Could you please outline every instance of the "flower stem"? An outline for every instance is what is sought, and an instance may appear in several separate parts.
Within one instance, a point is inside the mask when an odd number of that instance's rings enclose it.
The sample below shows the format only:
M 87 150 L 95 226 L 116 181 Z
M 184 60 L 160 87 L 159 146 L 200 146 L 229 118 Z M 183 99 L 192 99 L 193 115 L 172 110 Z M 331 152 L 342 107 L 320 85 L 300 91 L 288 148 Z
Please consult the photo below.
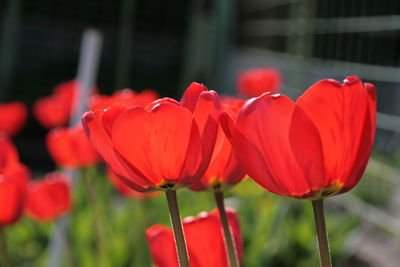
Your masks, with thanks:
M 6 239 L 5 232 L 3 227 L 0 227 L 0 244 L 1 256 L 3 260 L 2 261 L 2 265 L 5 267 L 11 267 L 9 259 L 8 249 Z
M 223 192 L 216 191 L 214 195 L 215 199 L 218 209 L 220 217 L 224 235 L 225 246 L 228 253 L 229 265 L 231 267 L 237 267 L 239 266 L 239 262 L 235 248 L 235 244 L 234 244 L 232 236 L 232 232 L 230 228 L 228 219 L 225 208 L 224 201 Z
M 96 255 L 97 265 L 101 267 L 106 265 L 104 257 L 104 238 L 103 234 L 104 228 L 102 223 L 101 212 L 99 204 L 96 193 L 96 190 L 92 182 L 93 178 L 91 174 L 94 173 L 88 169 L 84 169 L 82 174 L 82 178 L 87 192 L 89 204 L 93 213 L 93 224 L 95 233 L 96 249 Z
M 315 222 L 318 242 L 319 249 L 320 265 L 322 267 L 331 267 L 331 260 L 328 237 L 325 224 L 325 220 L 323 206 L 323 202 L 322 198 L 317 200 L 312 200 L 312 204 L 313 208 Z
M 178 206 L 176 192 L 175 190 L 167 190 L 166 193 L 168 204 L 172 226 L 174 234 L 176 249 L 178 254 L 179 264 L 180 267 L 190 267 L 189 263 L 186 245 L 180 216 Z

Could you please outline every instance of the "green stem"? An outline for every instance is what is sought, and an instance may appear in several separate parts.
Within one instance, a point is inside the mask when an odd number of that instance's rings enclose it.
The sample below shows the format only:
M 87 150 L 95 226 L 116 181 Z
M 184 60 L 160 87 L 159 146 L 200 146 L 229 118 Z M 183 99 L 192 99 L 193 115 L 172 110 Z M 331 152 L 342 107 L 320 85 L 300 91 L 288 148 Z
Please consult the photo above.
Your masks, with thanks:
M 323 267 L 331 267 L 331 260 L 328 237 L 325 224 L 325 220 L 323 206 L 323 202 L 322 198 L 317 200 L 313 200 L 312 203 L 313 209 L 316 228 L 318 243 L 319 248 L 320 266 Z
M 102 222 L 101 213 L 98 200 L 96 195 L 96 191 L 92 182 L 93 178 L 89 169 L 83 170 L 83 171 L 82 176 L 86 191 L 87 191 L 89 204 L 91 207 L 93 214 L 93 221 L 95 234 L 96 250 L 96 254 L 97 266 L 106 266 L 104 259 L 104 247 L 105 241 L 104 243 L 103 228 Z
M 11 267 L 9 259 L 9 257 L 7 243 L 4 228 L 2 227 L 0 227 L 0 245 L 1 255 L 3 260 L 2 261 L 2 265 L 5 267 Z
M 178 206 L 176 194 L 176 190 L 167 190 L 166 193 L 168 204 L 172 226 L 173 229 L 176 248 L 178 254 L 179 264 L 180 267 L 190 267 L 189 263 L 186 245 L 180 216 Z
M 237 267 L 239 266 L 239 262 L 235 247 L 234 241 L 233 241 L 231 228 L 230 228 L 228 219 L 225 208 L 224 201 L 223 192 L 216 191 L 214 195 L 216 203 L 218 208 L 224 235 L 224 239 L 227 252 L 228 252 L 229 266 L 232 267 Z
M 140 266 L 149 266 L 151 259 L 147 247 L 142 244 L 146 242 L 145 237 L 143 234 L 146 230 L 146 226 L 149 225 L 148 219 L 148 213 L 145 206 L 145 199 L 139 199 L 131 198 L 131 202 L 133 209 L 133 215 L 135 228 L 132 231 L 132 242 L 131 240 L 133 251 L 135 256 L 133 258 L 131 266 L 133 267 Z

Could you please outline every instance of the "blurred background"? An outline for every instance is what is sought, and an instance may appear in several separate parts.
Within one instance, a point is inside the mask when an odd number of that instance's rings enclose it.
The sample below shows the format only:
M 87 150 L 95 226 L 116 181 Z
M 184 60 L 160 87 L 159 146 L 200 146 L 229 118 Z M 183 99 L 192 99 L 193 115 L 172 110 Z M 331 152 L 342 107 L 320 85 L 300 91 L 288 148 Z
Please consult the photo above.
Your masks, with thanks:
M 364 178 L 352 193 L 327 200 L 328 226 L 335 266 L 371 266 L 390 267 L 399 266 L 400 258 L 400 1 L 396 0 L 194 0 L 152 0 L 50 1 L 2 0 L 0 4 L 0 102 L 20 100 L 30 106 L 39 98 L 50 94 L 57 83 L 75 78 L 77 71 L 82 34 L 88 28 L 98 29 L 104 35 L 96 83 L 101 93 L 110 94 L 117 89 L 130 88 L 139 91 L 149 88 L 157 90 L 161 96 L 170 96 L 179 99 L 183 91 L 191 81 L 201 82 L 222 94 L 235 94 L 236 78 L 241 71 L 255 67 L 273 67 L 281 70 L 283 77 L 282 93 L 295 98 L 313 83 L 324 78 L 333 78 L 340 81 L 350 75 L 359 75 L 364 81 L 376 84 L 378 95 L 378 127 L 374 153 Z M 237 208 L 241 220 L 245 243 L 244 266 L 313 266 L 317 263 L 310 203 L 283 199 L 267 193 L 247 179 L 229 193 L 228 203 Z M 163 197 L 143 200 L 125 199 L 112 190 L 99 166 L 98 174 L 105 218 L 112 214 L 114 220 L 107 222 L 109 242 L 108 252 L 113 266 L 151 266 L 143 234 L 144 228 L 156 223 L 168 223 L 167 213 L 161 214 L 160 207 L 166 208 Z M 15 266 L 45 266 L 47 262 L 49 242 L 53 227 L 51 223 L 38 225 L 25 218 L 21 223 L 11 228 L 10 249 Z M 36 176 L 54 170 L 55 166 L 46 150 L 44 139 L 47 131 L 30 115 L 23 131 L 14 138 L 23 162 L 27 164 Z M 87 231 L 90 226 L 88 208 L 84 203 L 84 192 L 78 188 L 67 256 L 59 259 L 66 266 L 94 266 L 86 250 L 90 250 L 93 241 Z M 183 189 L 179 196 L 184 216 L 194 215 L 201 211 L 214 208 L 212 200 L 206 193 L 192 193 Z M 134 227 L 134 218 L 138 220 L 138 227 Z M 185 205 L 186 201 L 196 205 Z

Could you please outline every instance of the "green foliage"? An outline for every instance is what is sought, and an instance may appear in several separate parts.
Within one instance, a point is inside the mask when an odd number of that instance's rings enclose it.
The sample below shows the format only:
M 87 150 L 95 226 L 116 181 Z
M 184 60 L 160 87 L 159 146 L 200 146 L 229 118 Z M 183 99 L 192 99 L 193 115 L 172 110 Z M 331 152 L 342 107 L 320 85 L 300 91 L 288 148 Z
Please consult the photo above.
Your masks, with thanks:
M 68 235 L 68 246 L 61 260 L 64 266 L 78 266 L 148 267 L 152 266 L 144 233 L 146 228 L 154 224 L 162 224 L 169 225 L 168 211 L 164 195 L 162 194 L 154 198 L 142 200 L 125 198 L 116 192 L 100 169 L 85 171 L 91 180 L 92 187 L 100 204 L 99 215 L 104 241 L 100 257 L 97 251 L 98 241 L 96 241 L 94 211 L 89 204 L 88 195 L 81 177 L 75 177 L 74 206 L 69 216 L 71 220 Z M 245 251 L 243 261 L 243 267 L 280 266 L 297 266 L 302 267 L 318 265 L 317 249 L 311 201 L 303 201 L 277 196 L 265 191 L 250 179 L 247 179 L 226 194 L 226 203 L 237 210 L 241 223 Z M 46 266 L 48 242 L 53 230 L 53 222 L 40 224 L 25 218 L 17 224 L 6 229 L 11 254 L 12 266 Z M 327 225 L 330 238 L 332 254 L 334 262 L 340 262 L 345 255 L 342 248 L 347 235 L 358 223 L 358 219 L 347 213 L 330 209 L 327 204 Z M 213 197 L 210 193 L 195 193 L 185 188 L 177 192 L 182 217 L 197 215 L 201 211 L 210 210 L 215 208 Z

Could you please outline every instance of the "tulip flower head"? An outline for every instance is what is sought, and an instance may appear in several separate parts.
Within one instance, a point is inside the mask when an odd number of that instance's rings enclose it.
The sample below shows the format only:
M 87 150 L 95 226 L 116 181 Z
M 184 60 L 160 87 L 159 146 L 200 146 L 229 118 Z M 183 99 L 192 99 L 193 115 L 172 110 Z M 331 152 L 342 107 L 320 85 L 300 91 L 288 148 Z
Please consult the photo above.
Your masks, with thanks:
M 165 98 L 154 101 L 144 108 L 139 106 L 127 107 L 123 105 L 114 104 L 105 110 L 96 110 L 85 113 L 83 117 L 83 123 L 87 136 L 112 171 L 129 186 L 135 190 L 143 192 L 155 190 L 174 190 L 180 187 L 196 183 L 204 173 L 210 161 L 216 137 L 220 109 L 218 96 L 216 92 L 207 90 L 203 85 L 192 83 L 186 91 L 180 102 L 169 98 Z
M 22 213 L 24 200 L 25 200 L 26 186 L 30 176 L 30 172 L 24 165 L 19 162 L 18 154 L 15 147 L 8 139 L 5 135 L 0 135 L 0 208 L 0 227 L 13 224 L 19 219 Z
M 281 74 L 278 69 L 272 68 L 255 68 L 253 69 L 247 70 L 240 73 L 237 80 L 237 85 L 238 93 L 243 96 L 249 98 L 258 96 L 266 92 L 270 92 L 275 93 L 280 90 L 281 82 Z
M 46 143 L 50 154 L 55 162 L 59 165 L 66 168 L 76 168 L 85 167 L 97 164 L 100 160 L 100 158 L 90 142 L 88 141 L 81 124 L 73 128 L 56 128 L 49 132 L 46 138 Z
M 196 217 L 188 217 L 183 220 L 183 227 L 189 255 L 190 267 L 224 267 L 228 266 L 228 260 L 223 237 L 221 224 L 218 212 L 219 211 L 215 210 L 209 213 L 203 212 Z M 159 267 L 177 267 L 179 266 L 174 243 L 173 233 L 169 228 L 162 225 L 155 225 L 147 229 L 146 234 L 147 240 L 150 248 L 150 252 L 154 262 Z M 243 252 L 239 221 L 236 213 L 232 210 L 227 210 L 229 222 L 235 242 L 236 251 L 241 260 Z
M 0 132 L 4 133 L 8 136 L 13 136 L 17 134 L 21 130 L 24 125 L 26 121 L 28 112 L 26 106 L 21 102 L 15 101 L 17 102 L 4 103 L 0 103 Z
M 60 173 L 53 172 L 47 175 L 43 179 L 32 181 L 28 187 L 25 208 L 26 213 L 33 219 L 41 222 L 55 219 L 69 211 L 71 206 L 71 197 L 69 181 L 68 177 Z
M 212 190 L 210 191 L 223 191 L 240 182 L 245 177 L 245 173 L 240 167 L 233 152 L 231 143 L 226 137 L 220 125 L 219 124 L 217 137 L 213 153 L 213 155 L 207 170 L 201 179 L 195 184 L 189 188 L 196 191 Z M 243 100 L 232 98 L 221 98 L 221 110 L 228 113 L 231 117 L 235 118 L 244 102 Z
M 105 109 L 114 104 L 118 104 L 123 105 L 129 107 L 136 106 L 140 106 L 144 107 L 158 98 L 158 93 L 153 90 L 145 90 L 139 93 L 134 91 L 130 89 L 124 89 L 115 92 L 112 96 L 102 95 L 96 95 L 92 97 L 89 101 L 89 109 L 93 111 L 99 109 Z
M 224 131 L 232 143 L 237 158 L 242 167 L 250 177 L 267 190 L 276 194 L 298 198 L 319 199 L 346 192 L 353 188 L 359 181 L 366 167 L 372 148 L 375 134 L 376 112 L 376 90 L 372 84 L 365 84 L 357 77 L 347 77 L 342 84 L 334 80 L 322 80 L 312 86 L 295 102 L 283 95 L 267 93 L 247 101 L 234 121 L 225 113 L 221 118 Z
M 67 125 L 70 119 L 70 117 L 74 108 L 75 95 L 78 89 L 79 83 L 75 80 L 65 82 L 61 83 L 55 87 L 52 95 L 40 99 L 34 104 L 33 111 L 35 116 L 42 126 L 50 129 L 53 128 Z M 98 89 L 93 88 L 91 93 L 95 93 Z

